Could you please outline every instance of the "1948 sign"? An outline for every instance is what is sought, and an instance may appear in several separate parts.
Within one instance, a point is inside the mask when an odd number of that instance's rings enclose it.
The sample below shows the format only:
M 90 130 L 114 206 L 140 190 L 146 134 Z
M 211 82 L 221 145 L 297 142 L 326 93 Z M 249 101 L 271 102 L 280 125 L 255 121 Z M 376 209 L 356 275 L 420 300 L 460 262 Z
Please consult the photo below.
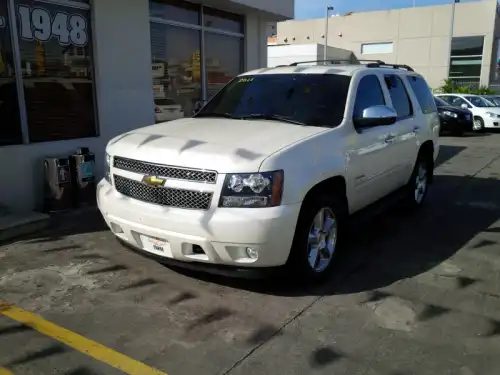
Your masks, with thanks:
M 20 27 L 20 35 L 22 39 L 31 41 L 36 40 L 43 42 L 49 41 L 52 37 L 56 37 L 61 45 L 68 45 L 72 44 L 81 47 L 86 45 L 88 41 L 87 25 L 87 21 L 82 15 L 76 14 L 69 15 L 64 12 L 57 12 L 53 17 L 48 10 L 41 8 L 31 8 L 28 6 L 20 5 L 18 8 Z

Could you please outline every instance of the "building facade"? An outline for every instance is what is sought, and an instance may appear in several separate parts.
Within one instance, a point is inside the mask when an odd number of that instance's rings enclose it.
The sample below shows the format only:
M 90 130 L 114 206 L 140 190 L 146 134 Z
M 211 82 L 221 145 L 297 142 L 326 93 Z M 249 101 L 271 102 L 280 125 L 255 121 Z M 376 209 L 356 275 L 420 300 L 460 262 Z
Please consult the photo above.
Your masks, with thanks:
M 99 178 L 103 173 L 105 144 L 113 137 L 121 133 L 155 123 L 164 112 L 171 118 L 191 115 L 197 102 L 209 98 L 222 86 L 241 71 L 267 66 L 267 31 L 268 23 L 293 18 L 294 0 L 271 1 L 261 0 L 149 0 L 0 0 L 0 204 L 20 209 L 40 209 L 43 198 L 43 159 L 48 156 L 63 156 L 71 154 L 79 147 L 89 147 L 96 155 L 96 173 Z
M 347 14 L 329 17 L 328 45 L 353 51 L 358 59 L 379 59 L 389 63 L 407 64 L 425 76 L 430 86 L 436 88 L 442 85 L 444 80 L 449 77 L 461 83 L 480 85 L 489 85 L 498 81 L 497 66 L 498 40 L 500 36 L 498 5 L 496 0 L 485 0 L 475 2 L 457 3 L 455 7 L 452 39 L 450 38 L 452 17 L 452 4 L 436 6 L 421 7 Z M 321 19 L 297 20 L 279 22 L 277 28 L 277 44 L 325 43 L 325 18 Z M 450 40 L 451 42 L 451 60 L 450 57 Z

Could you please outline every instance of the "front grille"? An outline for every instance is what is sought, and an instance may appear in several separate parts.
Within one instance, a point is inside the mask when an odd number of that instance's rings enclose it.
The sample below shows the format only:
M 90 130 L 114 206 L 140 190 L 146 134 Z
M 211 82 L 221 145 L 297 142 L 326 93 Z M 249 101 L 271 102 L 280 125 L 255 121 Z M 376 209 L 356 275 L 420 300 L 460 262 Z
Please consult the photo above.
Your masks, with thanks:
M 159 205 L 179 208 L 192 209 L 208 210 L 211 204 L 212 196 L 212 192 L 203 192 L 163 187 L 152 187 L 140 182 L 119 176 L 114 175 L 115 188 L 120 193 L 128 197 L 142 201 Z
M 178 167 L 157 164 L 146 162 L 120 157 L 114 157 L 113 166 L 116 168 L 142 174 L 165 177 L 174 179 L 192 181 L 196 182 L 215 183 L 217 179 L 217 172 L 193 169 L 189 169 Z

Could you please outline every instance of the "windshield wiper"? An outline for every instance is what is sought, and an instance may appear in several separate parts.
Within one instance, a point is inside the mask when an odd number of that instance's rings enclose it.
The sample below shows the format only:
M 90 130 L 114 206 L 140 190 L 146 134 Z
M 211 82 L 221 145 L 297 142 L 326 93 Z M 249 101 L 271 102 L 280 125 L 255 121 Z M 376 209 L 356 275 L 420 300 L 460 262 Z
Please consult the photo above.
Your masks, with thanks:
M 293 120 L 288 117 L 279 115 L 271 114 L 261 114 L 255 113 L 257 114 L 251 114 L 239 117 L 239 118 L 244 119 L 256 119 L 275 120 L 293 124 L 300 125 L 307 125 L 305 123 Z
M 241 117 L 233 115 L 229 113 L 207 112 L 209 113 L 199 113 L 193 116 L 194 117 L 215 117 L 224 118 L 237 119 L 241 119 Z

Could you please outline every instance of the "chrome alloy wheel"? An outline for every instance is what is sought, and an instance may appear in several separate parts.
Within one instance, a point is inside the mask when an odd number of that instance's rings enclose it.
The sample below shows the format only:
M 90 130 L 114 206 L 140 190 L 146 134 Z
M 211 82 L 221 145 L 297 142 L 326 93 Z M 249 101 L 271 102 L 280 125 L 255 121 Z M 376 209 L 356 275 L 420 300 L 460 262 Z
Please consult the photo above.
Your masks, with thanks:
M 474 119 L 473 122 L 473 129 L 474 131 L 481 130 L 482 128 L 481 120 L 477 119 Z
M 329 265 L 333 257 L 336 248 L 338 225 L 336 218 L 332 210 L 328 207 L 324 207 L 318 211 L 310 227 L 308 242 L 308 261 L 309 265 L 315 272 L 320 273 L 324 271 Z
M 428 179 L 427 176 L 427 169 L 425 163 L 420 163 L 418 169 L 416 177 L 415 184 L 414 194 L 415 202 L 418 204 L 422 203 L 424 197 L 427 190 Z

